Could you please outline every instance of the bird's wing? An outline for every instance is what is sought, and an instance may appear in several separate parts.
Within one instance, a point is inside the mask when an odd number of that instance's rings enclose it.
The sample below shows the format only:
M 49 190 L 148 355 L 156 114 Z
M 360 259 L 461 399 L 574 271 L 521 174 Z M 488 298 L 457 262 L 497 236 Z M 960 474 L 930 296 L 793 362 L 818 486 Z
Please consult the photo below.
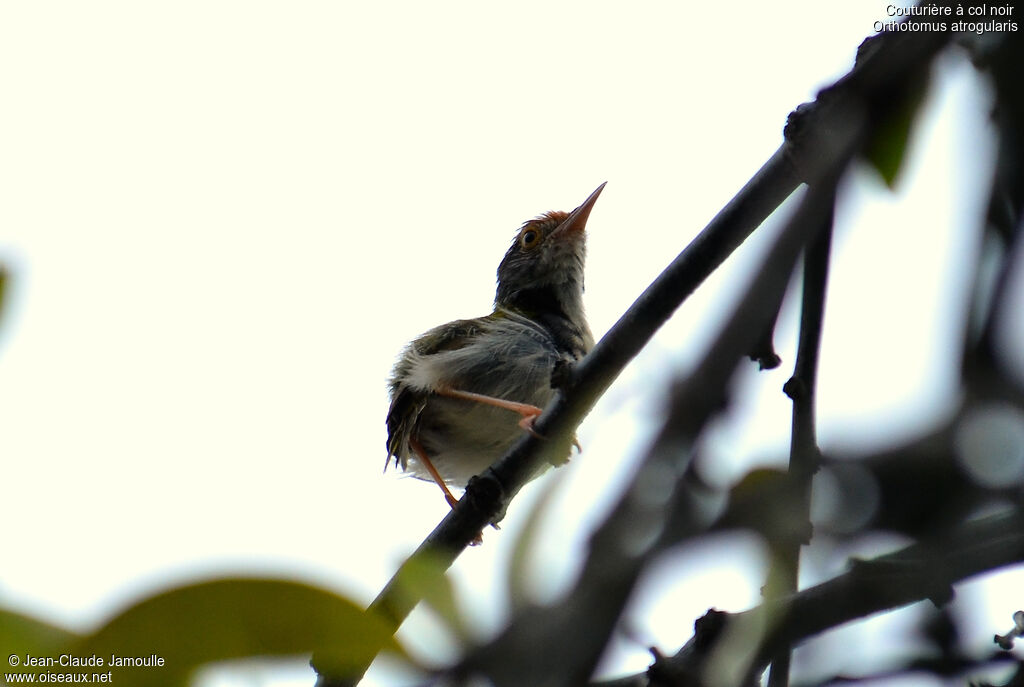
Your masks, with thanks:
M 482 330 L 482 318 L 466 320 L 457 320 L 432 329 L 416 339 L 404 351 L 393 372 L 390 384 L 391 402 L 386 420 L 388 433 L 387 444 L 388 455 L 385 470 L 394 455 L 396 466 L 400 464 L 404 468 L 408 458 L 406 447 L 420 414 L 426 405 L 429 393 L 406 384 L 407 376 L 411 370 L 413 359 L 459 349 L 469 344 Z
M 482 331 L 486 322 L 496 317 L 494 314 L 479 318 L 453 321 L 435 328 L 418 338 L 411 344 L 411 348 L 419 355 L 430 355 L 446 351 L 457 350 L 466 346 Z
M 387 448 L 387 457 L 385 463 L 385 471 L 393 456 L 396 467 L 400 466 L 404 469 L 408 459 L 407 446 L 413 428 L 420 413 L 426 405 L 427 395 L 403 385 L 392 385 L 392 399 L 386 420 L 388 435 L 386 444 Z

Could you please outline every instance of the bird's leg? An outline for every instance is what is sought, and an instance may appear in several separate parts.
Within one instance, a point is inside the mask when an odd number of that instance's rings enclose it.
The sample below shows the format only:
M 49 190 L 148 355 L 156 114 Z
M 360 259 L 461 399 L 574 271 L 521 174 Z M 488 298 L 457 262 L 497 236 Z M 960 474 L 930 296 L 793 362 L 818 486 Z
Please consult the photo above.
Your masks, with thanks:
M 460 399 L 473 401 L 511 411 L 523 416 L 517 425 L 537 438 L 543 438 L 533 427 L 536 417 L 543 413 L 542 409 L 534 405 L 510 401 L 478 393 L 443 387 L 435 390 L 438 394 Z
M 448 488 L 440 474 L 427 455 L 425 450 L 418 440 L 410 437 L 409 444 L 430 475 L 443 492 L 450 507 L 454 509 L 458 501 Z M 482 544 L 482 533 L 478 533 L 474 539 L 470 542 L 470 546 L 477 546 Z
M 451 397 L 474 401 L 515 412 L 523 416 L 517 425 L 539 439 L 545 438 L 534 429 L 535 420 L 544 410 L 534 405 L 505 400 L 477 393 L 443 387 L 435 391 L 437 393 Z M 578 440 L 574 435 L 573 444 L 578 453 L 582 450 Z
M 432 478 L 441 489 L 450 507 L 454 508 L 458 501 L 450 491 L 444 481 L 440 474 L 427 455 L 425 450 L 418 440 L 414 438 L 409 438 L 409 444 Z

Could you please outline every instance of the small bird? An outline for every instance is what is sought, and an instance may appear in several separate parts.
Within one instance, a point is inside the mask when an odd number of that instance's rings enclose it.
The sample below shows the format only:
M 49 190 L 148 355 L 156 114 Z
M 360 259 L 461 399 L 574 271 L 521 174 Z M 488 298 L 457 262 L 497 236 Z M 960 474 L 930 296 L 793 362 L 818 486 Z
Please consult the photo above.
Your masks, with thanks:
M 535 434 L 532 423 L 554 395 L 552 376 L 557 367 L 578 361 L 594 346 L 583 308 L 586 221 L 605 184 L 601 184 L 580 206 L 571 212 L 550 211 L 524 223 L 498 267 L 494 311 L 486 316 L 449 322 L 426 332 L 406 346 L 390 376 L 390 406 L 386 421 L 388 432 L 386 470 L 391 461 L 415 477 L 436 482 L 453 508 L 457 501 L 447 485 L 461 487 L 503 455 L 524 430 Z

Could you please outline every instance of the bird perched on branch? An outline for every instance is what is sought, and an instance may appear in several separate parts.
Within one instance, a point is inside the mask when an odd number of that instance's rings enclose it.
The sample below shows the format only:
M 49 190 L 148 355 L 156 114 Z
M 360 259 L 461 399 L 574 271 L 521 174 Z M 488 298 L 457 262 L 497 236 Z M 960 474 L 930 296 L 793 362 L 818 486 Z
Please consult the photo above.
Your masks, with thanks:
M 524 223 L 498 267 L 494 311 L 487 316 L 450 322 L 425 333 L 407 345 L 393 371 L 390 381 L 391 405 L 386 419 L 388 460 L 418 478 L 437 482 L 450 505 L 457 503 L 448 486 L 464 487 L 471 477 L 485 470 L 512 445 L 524 430 L 534 433 L 533 422 L 553 396 L 552 375 L 558 365 L 579 361 L 594 345 L 582 304 L 587 219 L 605 184 L 601 184 L 579 207 L 569 213 L 552 211 Z

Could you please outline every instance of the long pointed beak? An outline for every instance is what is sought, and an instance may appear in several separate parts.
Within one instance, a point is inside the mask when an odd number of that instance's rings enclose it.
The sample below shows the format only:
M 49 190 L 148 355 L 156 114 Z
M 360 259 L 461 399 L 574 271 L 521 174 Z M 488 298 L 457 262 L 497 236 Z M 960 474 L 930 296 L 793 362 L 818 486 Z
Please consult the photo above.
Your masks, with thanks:
M 607 182 L 604 182 L 595 189 L 581 205 L 571 212 L 568 216 L 555 230 L 552 235 L 564 232 L 577 232 L 582 233 L 585 229 L 588 218 L 593 207 Z

